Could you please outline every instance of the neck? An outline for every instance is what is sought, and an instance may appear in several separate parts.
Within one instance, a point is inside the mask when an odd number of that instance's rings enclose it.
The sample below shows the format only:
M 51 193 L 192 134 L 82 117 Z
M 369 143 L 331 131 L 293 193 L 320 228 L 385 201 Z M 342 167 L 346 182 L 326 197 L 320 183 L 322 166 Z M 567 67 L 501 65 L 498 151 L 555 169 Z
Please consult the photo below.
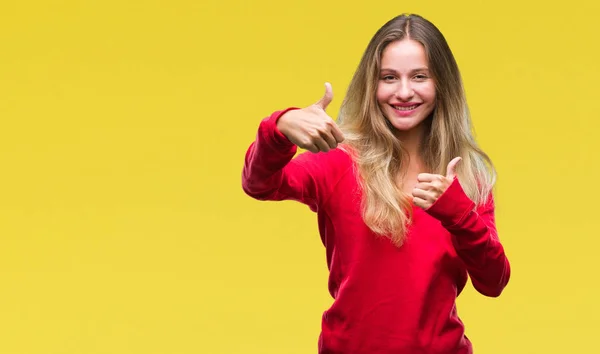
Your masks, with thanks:
M 415 164 L 421 167 L 422 163 L 421 159 L 420 146 L 421 146 L 424 134 L 424 130 L 423 123 L 413 129 L 406 131 L 396 131 L 395 136 L 401 141 L 403 146 L 408 154 L 410 165 L 415 166 Z

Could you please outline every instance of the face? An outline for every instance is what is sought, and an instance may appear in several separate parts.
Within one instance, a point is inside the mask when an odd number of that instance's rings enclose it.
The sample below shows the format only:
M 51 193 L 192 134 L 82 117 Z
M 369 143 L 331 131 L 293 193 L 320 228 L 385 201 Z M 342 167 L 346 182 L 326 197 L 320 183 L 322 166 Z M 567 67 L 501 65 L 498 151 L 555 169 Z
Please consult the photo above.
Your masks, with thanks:
M 423 45 L 411 39 L 405 39 L 389 43 L 382 54 L 381 68 L 377 91 L 377 100 L 385 116 L 394 127 L 403 132 L 411 131 L 420 126 L 423 121 L 430 115 L 435 105 L 435 84 L 428 69 L 428 61 Z

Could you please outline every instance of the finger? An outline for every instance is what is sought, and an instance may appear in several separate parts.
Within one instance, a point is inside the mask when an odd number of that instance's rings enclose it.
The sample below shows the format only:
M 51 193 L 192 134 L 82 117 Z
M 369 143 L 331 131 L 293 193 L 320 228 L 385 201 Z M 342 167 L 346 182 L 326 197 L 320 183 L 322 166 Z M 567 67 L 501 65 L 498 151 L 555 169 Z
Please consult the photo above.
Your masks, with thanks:
M 330 149 L 335 149 L 337 146 L 337 142 L 336 140 L 330 132 L 322 132 L 321 135 L 328 145 Z
M 449 163 L 447 167 L 447 172 L 446 177 L 452 180 L 455 178 L 456 174 L 455 169 L 456 169 L 456 165 L 460 162 L 462 158 L 461 157 L 457 157 L 452 160 Z
M 424 190 L 420 189 L 413 189 L 412 193 L 413 197 L 415 197 L 424 200 L 432 200 L 433 198 L 433 196 L 428 192 Z
M 323 152 L 327 152 L 331 149 L 330 148 L 328 144 L 323 138 L 318 138 L 320 139 L 315 139 L 314 144 L 315 145 L 317 146 L 318 150 Z
M 315 144 L 305 145 L 304 149 L 313 153 L 317 153 L 319 152 L 319 148 Z
M 333 122 L 332 129 L 331 131 L 335 140 L 339 143 L 343 142 L 345 138 L 343 133 L 340 128 L 339 128 L 335 122 Z
M 424 200 L 420 198 L 416 197 L 414 197 L 413 200 L 413 204 L 423 209 L 426 209 L 428 205 L 427 201 Z
M 422 182 L 416 184 L 413 189 L 415 190 L 419 189 L 420 190 L 427 191 L 433 188 L 433 186 L 431 183 L 427 182 Z
M 331 84 L 327 82 L 326 84 L 325 82 L 325 93 L 324 95 L 315 105 L 323 110 L 326 110 L 327 106 L 329 105 L 333 98 L 333 94 Z
M 440 180 L 435 180 L 431 182 L 425 182 L 417 183 L 414 188 L 422 190 L 427 192 L 431 194 L 431 195 L 435 195 L 437 196 L 441 194 L 445 188 L 444 187 L 444 182 Z
M 435 174 L 422 173 L 417 176 L 418 183 L 419 182 L 432 182 L 438 180 L 438 181 L 442 179 L 443 176 L 442 176 Z

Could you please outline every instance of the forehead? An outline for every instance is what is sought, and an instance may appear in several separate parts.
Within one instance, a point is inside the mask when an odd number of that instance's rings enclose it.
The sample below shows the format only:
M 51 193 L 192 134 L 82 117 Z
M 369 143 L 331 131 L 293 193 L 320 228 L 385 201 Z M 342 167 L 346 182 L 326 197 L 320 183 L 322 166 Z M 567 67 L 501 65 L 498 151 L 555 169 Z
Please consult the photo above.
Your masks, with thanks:
M 428 59 L 424 48 L 422 44 L 416 41 L 409 39 L 404 39 L 399 41 L 395 41 L 389 44 L 383 51 L 381 61 L 382 69 L 388 68 L 401 71 L 408 70 L 412 70 L 418 67 L 428 67 Z

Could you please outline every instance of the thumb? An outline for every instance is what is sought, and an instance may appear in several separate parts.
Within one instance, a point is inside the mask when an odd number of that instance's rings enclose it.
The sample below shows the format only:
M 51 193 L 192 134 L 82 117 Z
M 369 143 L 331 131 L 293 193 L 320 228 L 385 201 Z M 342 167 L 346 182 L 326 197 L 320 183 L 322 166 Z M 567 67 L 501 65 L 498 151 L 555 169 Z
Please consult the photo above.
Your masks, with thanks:
M 447 173 L 446 177 L 449 179 L 453 180 L 456 176 L 456 174 L 455 170 L 457 165 L 462 159 L 461 157 L 457 157 L 452 160 L 449 163 L 447 167 Z
M 333 94 L 331 84 L 327 82 L 326 84 L 325 82 L 325 93 L 323 97 L 316 103 L 317 104 L 315 105 L 324 110 L 326 110 L 327 106 L 329 105 L 333 98 Z

